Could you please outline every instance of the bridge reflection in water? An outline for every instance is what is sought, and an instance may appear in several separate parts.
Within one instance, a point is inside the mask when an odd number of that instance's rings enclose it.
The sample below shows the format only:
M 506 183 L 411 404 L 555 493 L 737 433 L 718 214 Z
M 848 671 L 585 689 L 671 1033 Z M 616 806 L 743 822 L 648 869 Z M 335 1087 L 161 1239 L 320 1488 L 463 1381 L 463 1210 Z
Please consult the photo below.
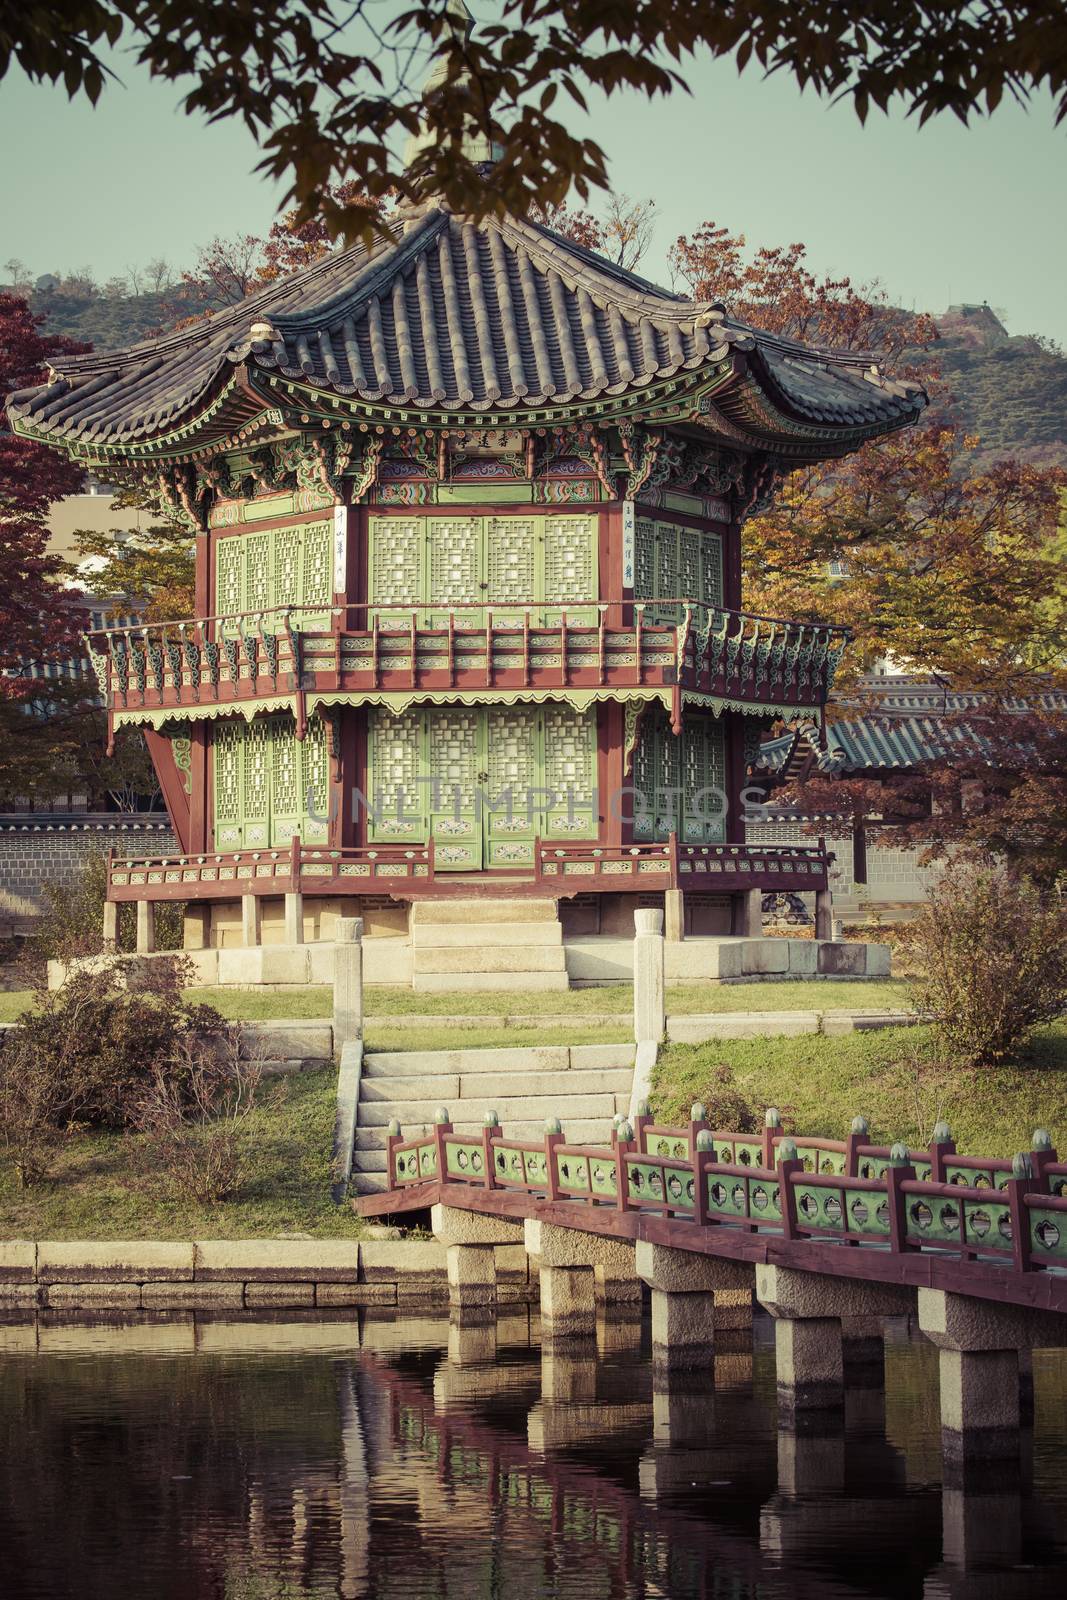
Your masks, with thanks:
M 882 1596 L 1016 1600 L 1056 1592 L 1067 1566 L 1067 1356 L 1053 1352 L 1036 1357 L 1036 1428 L 1025 1437 L 1020 1476 L 941 1492 L 936 1351 L 901 1322 L 889 1327 L 884 1364 L 850 1370 L 844 1415 L 806 1419 L 802 1432 L 778 1428 L 772 1327 L 765 1321 L 717 1340 L 714 1374 L 669 1376 L 651 1366 L 647 1320 L 601 1316 L 595 1339 L 540 1347 L 536 1313 L 523 1306 L 488 1320 L 411 1319 L 369 1310 L 354 1321 L 215 1322 L 204 1318 L 81 1327 L 48 1319 L 0 1329 L 0 1530 L 6 1600 L 65 1594 L 280 1600 L 307 1594 L 371 1600 L 611 1600 Z

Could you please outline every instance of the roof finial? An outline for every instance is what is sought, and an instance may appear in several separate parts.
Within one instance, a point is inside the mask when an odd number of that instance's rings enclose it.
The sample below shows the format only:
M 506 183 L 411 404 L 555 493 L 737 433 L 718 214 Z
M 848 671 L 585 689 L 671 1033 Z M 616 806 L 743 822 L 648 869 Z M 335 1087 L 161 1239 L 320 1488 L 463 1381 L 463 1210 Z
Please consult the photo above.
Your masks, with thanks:
M 469 160 L 478 164 L 489 164 L 498 159 L 502 152 L 502 147 L 478 129 L 468 127 L 463 134 L 462 150 Z M 464 0 L 449 0 L 444 10 L 445 27 L 455 40 L 469 39 L 476 24 L 473 15 Z M 405 165 L 410 167 L 419 154 L 434 140 L 425 128 L 410 137 L 405 148 Z M 445 82 L 447 74 L 446 59 L 437 56 L 423 86 L 423 99 Z

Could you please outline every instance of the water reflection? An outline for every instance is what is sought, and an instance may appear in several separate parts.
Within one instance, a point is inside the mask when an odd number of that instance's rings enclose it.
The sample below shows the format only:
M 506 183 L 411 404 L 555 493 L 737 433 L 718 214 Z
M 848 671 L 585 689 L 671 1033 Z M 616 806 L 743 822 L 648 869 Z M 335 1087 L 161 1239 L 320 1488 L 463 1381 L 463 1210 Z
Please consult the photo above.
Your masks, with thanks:
M 1035 1423 L 1018 1480 L 942 1492 L 936 1352 L 898 1324 L 887 1341 L 885 1361 L 851 1371 L 844 1416 L 820 1418 L 796 1431 L 778 1429 L 772 1336 L 767 1323 L 723 1339 L 713 1373 L 683 1380 L 651 1368 L 647 1328 L 638 1320 L 601 1320 L 595 1340 L 541 1349 L 535 1315 L 522 1306 L 493 1321 L 414 1320 L 371 1309 L 357 1318 L 226 1321 L 187 1317 L 80 1325 L 48 1318 L 0 1327 L 0 1591 L 7 1600 L 153 1596 L 155 1600 L 282 1600 L 307 1595 L 357 1600 L 636 1600 L 764 1600 L 878 1596 L 1017 1600 L 1059 1592 L 1067 1565 L 1067 1488 L 1064 1483 L 1067 1359 L 1062 1351 L 1035 1357 Z

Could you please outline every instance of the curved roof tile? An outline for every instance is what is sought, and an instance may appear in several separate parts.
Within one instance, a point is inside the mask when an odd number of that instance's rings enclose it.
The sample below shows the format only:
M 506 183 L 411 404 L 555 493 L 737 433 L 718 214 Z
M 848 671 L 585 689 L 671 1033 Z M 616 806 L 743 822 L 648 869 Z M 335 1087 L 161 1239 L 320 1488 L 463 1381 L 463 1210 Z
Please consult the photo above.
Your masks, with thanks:
M 201 322 L 120 351 L 63 359 L 51 384 L 11 396 L 10 414 L 63 441 L 145 442 L 205 405 L 220 375 L 242 361 L 371 402 L 389 400 L 426 409 L 520 408 L 617 394 L 700 366 L 734 346 L 749 353 L 772 398 L 810 422 L 848 427 L 893 427 L 916 416 L 926 398 L 918 386 L 885 382 L 865 358 L 814 350 L 757 332 L 728 318 L 719 304 L 684 299 L 531 222 L 489 219 L 476 224 L 431 204 L 410 219 L 399 239 L 345 249 Z

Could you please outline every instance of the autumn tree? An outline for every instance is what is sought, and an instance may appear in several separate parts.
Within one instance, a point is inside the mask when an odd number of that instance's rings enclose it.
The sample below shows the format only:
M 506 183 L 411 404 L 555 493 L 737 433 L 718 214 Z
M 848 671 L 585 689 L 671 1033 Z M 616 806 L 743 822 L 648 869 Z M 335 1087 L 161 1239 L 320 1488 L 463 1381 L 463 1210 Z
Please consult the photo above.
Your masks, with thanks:
M 871 110 L 900 105 L 921 123 L 944 110 L 964 121 L 1010 97 L 1025 103 L 1037 89 L 1053 94 L 1060 117 L 1067 106 L 1067 7 L 1059 0 L 978 0 L 963 6 L 934 0 L 809 0 L 805 3 L 662 0 L 576 0 L 563 8 L 549 0 L 504 0 L 494 20 L 470 32 L 470 14 L 460 0 L 415 0 L 386 23 L 366 0 L 249 0 L 237 7 L 196 0 L 27 0 L 5 9 L 0 27 L 0 78 L 14 62 L 33 80 L 49 81 L 96 102 L 111 86 L 108 50 L 120 46 L 159 80 L 180 85 L 184 110 L 213 120 L 239 117 L 263 149 L 260 171 L 283 183 L 303 222 L 320 215 L 331 235 L 352 235 L 375 226 L 374 202 L 389 194 L 441 193 L 456 210 L 478 214 L 562 204 L 573 186 L 582 200 L 608 185 L 606 157 L 596 140 L 568 128 L 566 105 L 585 106 L 589 89 L 610 95 L 630 89 L 652 98 L 686 87 L 682 65 L 700 50 L 755 72 L 789 73 L 800 86 L 830 98 L 849 97 L 861 122 Z M 479 159 L 471 137 L 499 144 L 499 158 L 490 166 Z M 363 187 L 359 197 L 338 201 L 335 188 L 357 175 Z M 404 162 L 404 135 L 426 133 L 413 162 Z

